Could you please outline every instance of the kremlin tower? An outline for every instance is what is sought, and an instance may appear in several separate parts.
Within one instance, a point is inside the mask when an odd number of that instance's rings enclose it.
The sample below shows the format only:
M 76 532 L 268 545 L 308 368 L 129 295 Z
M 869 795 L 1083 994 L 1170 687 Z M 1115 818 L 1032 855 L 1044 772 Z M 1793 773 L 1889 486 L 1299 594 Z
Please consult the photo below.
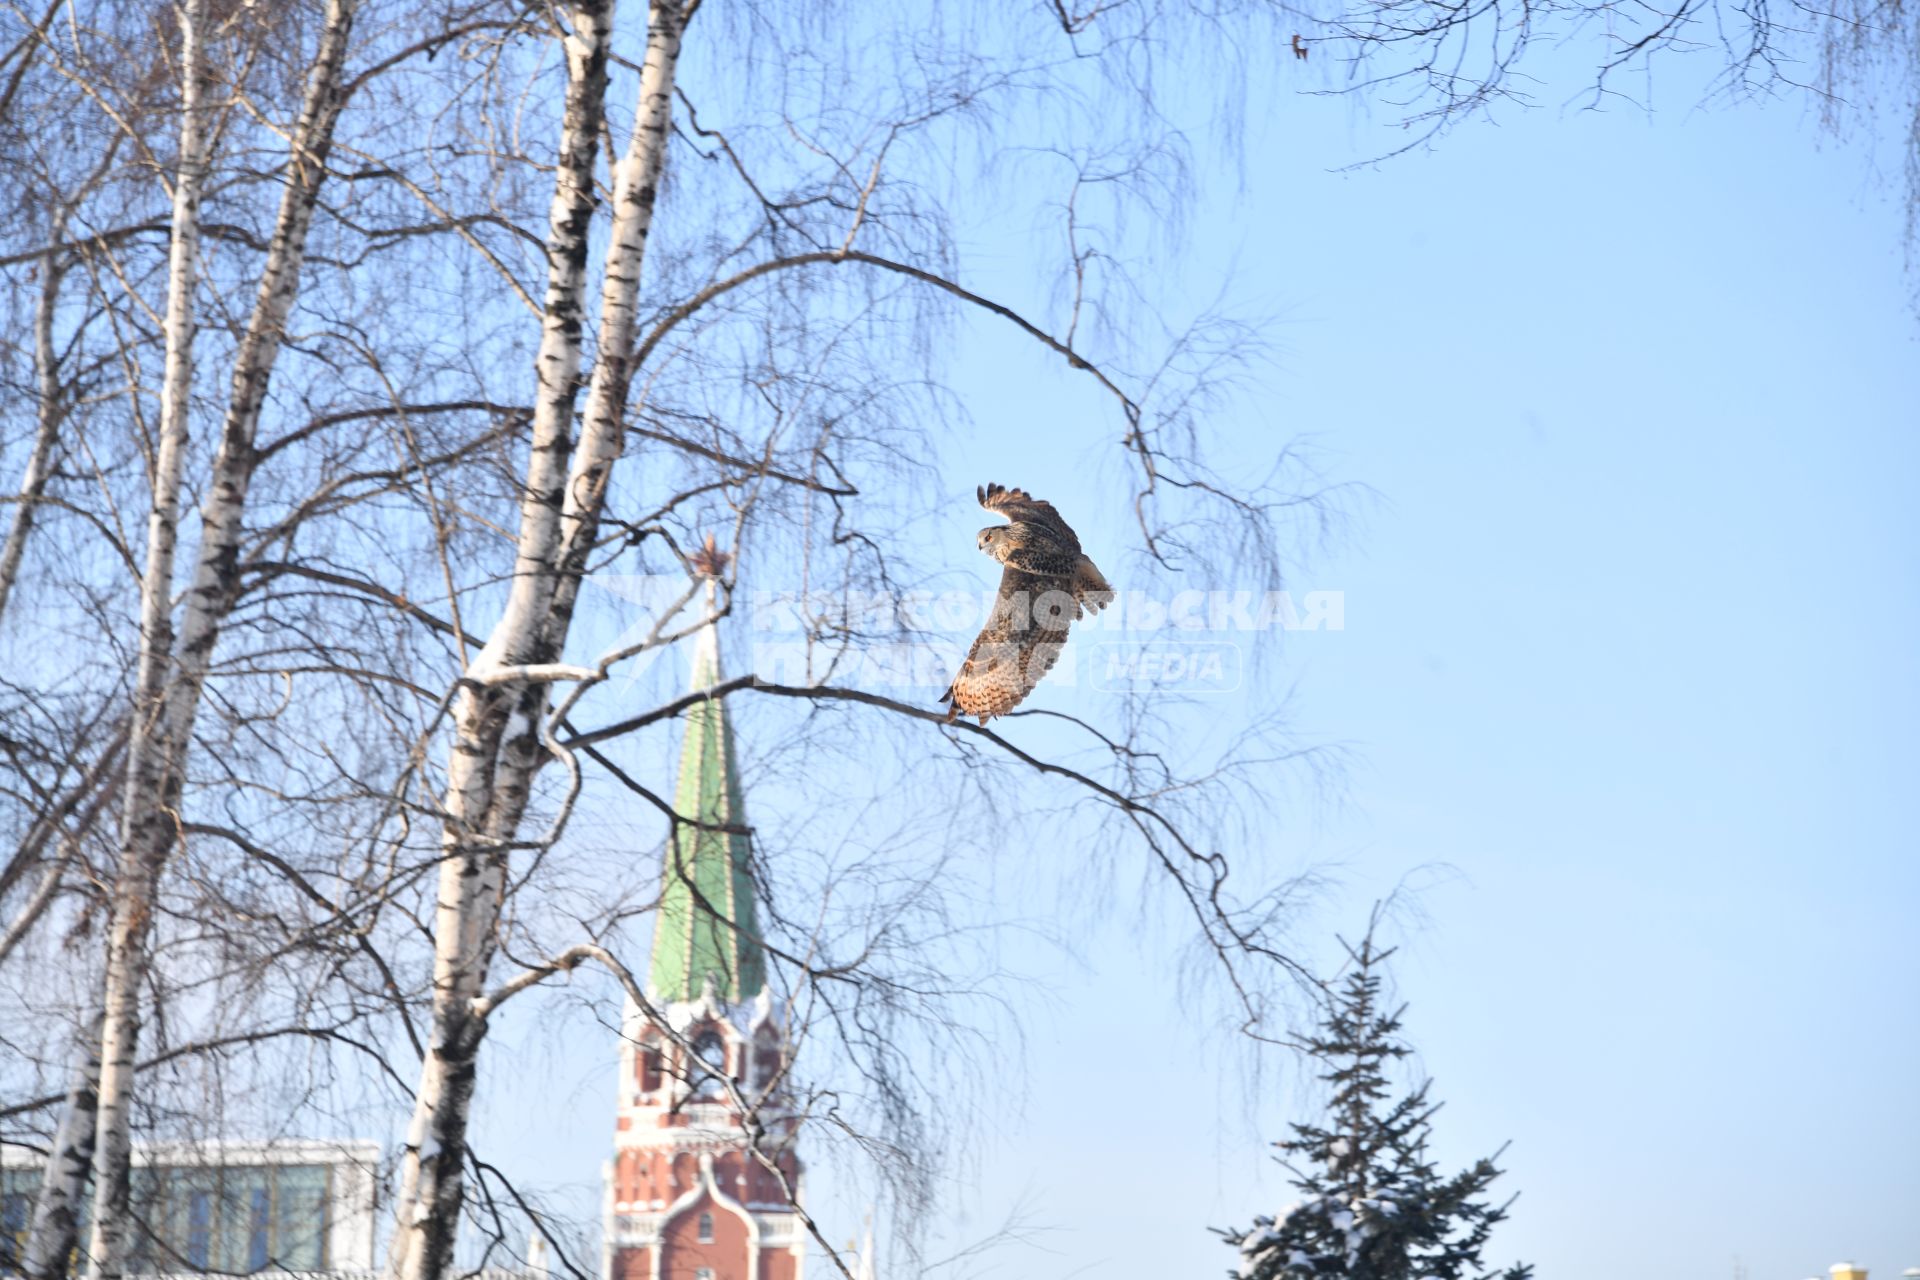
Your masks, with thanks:
M 750 852 L 730 724 L 723 698 L 695 702 L 686 712 L 675 804 L 679 817 L 666 843 L 646 993 L 675 1034 L 667 1036 L 629 999 L 622 1038 L 614 1158 L 606 1167 L 604 1262 L 605 1280 L 801 1280 L 806 1231 L 788 1196 L 798 1197 L 801 1166 L 792 1148 L 793 1122 L 782 1106 L 788 1049 L 784 1013 L 769 991 L 756 911 Z M 717 628 L 711 621 L 696 636 L 692 690 L 711 689 L 721 680 Z M 710 617 L 724 560 L 708 541 L 695 566 L 707 574 Z M 749 1125 L 759 1128 L 761 1148 L 779 1174 L 749 1151 Z

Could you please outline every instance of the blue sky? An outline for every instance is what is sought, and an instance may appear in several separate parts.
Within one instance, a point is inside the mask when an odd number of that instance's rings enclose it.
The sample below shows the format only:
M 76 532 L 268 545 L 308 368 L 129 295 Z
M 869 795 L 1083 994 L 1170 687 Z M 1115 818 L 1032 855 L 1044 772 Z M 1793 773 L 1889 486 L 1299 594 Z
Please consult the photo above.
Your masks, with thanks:
M 1264 856 L 1273 875 L 1320 864 L 1339 880 L 1298 926 L 1301 949 L 1321 956 L 1406 876 L 1419 886 L 1396 973 L 1412 1037 L 1446 1107 L 1436 1123 L 1443 1156 L 1460 1163 L 1500 1146 L 1518 1202 L 1490 1252 L 1557 1280 L 1710 1275 L 1799 1280 L 1848 1257 L 1886 1278 L 1920 1262 L 1920 838 L 1920 681 L 1912 655 L 1920 621 L 1920 361 L 1901 257 L 1899 191 L 1875 183 L 1897 151 L 1825 139 L 1794 103 L 1695 112 L 1678 84 L 1655 115 L 1541 112 L 1463 128 L 1437 149 L 1356 173 L 1329 171 L 1370 153 L 1381 135 L 1347 105 L 1260 87 L 1236 176 L 1203 183 L 1182 254 L 1167 257 L 1156 284 L 1174 306 L 1238 305 L 1268 314 L 1276 358 L 1214 424 L 1228 459 L 1306 437 L 1331 475 L 1375 491 L 1328 550 L 1295 569 L 1294 586 L 1345 592 L 1345 630 L 1263 638 L 1303 737 L 1353 750 L 1343 789 L 1316 801 L 1276 786 Z M 1287 1198 L 1263 1146 L 1313 1099 L 1289 1061 L 1251 1065 L 1180 978 L 1171 923 L 1119 911 L 1074 915 L 1072 955 L 1010 941 L 1002 959 L 1035 982 L 1026 1052 L 1006 1062 L 1011 1106 L 978 1133 L 946 1233 L 956 1243 L 991 1231 L 1016 1202 L 1038 1230 L 1032 1244 L 986 1255 L 975 1272 L 1020 1277 L 1219 1275 L 1233 1258 L 1204 1228 L 1245 1222 Z M 1126 535 L 1110 408 L 1001 330 L 964 327 L 952 376 L 977 426 L 941 453 L 957 566 L 971 571 L 972 485 L 1001 478 L 1057 502 L 1096 552 Z M 592 1179 L 610 1138 L 611 1068 L 574 1064 L 545 1105 L 492 1104 L 480 1131 L 556 1183 Z M 985 242 L 973 246 L 972 278 L 1014 297 L 1029 284 Z M 820 1204 L 853 1221 L 824 1171 Z
M 1355 929 L 1370 899 L 1425 863 L 1457 871 L 1427 878 L 1399 972 L 1411 1033 L 1445 1100 L 1439 1141 L 1459 1161 L 1514 1140 L 1505 1160 L 1521 1199 L 1494 1252 L 1574 1280 L 1631 1274 L 1804 1277 L 1845 1256 L 1886 1275 L 1920 1263 L 1920 1071 L 1916 683 L 1911 637 L 1920 621 L 1920 546 L 1909 485 L 1920 472 L 1920 371 L 1900 267 L 1898 202 L 1876 195 L 1861 151 L 1825 144 L 1790 108 L 1644 116 L 1544 113 L 1454 135 L 1439 152 L 1340 177 L 1318 167 L 1344 153 L 1339 129 L 1296 145 L 1291 103 L 1249 145 L 1249 187 L 1194 232 L 1240 265 L 1234 288 L 1282 307 L 1279 364 L 1241 430 L 1312 436 L 1336 475 L 1379 491 L 1364 522 L 1296 580 L 1347 593 L 1344 632 L 1286 637 L 1281 658 L 1298 690 L 1301 731 L 1357 748 L 1343 804 L 1274 822 L 1299 857 L 1335 859 L 1347 884 L 1306 929 Z M 1192 1078 L 1197 1033 L 1160 966 L 1132 966 L 1125 936 L 1088 944 L 1090 973 L 1059 994 L 1070 1013 L 1035 1063 L 1026 1129 L 1009 1129 L 998 1174 L 1031 1183 L 1034 1206 L 1059 1225 L 1049 1266 L 1009 1265 L 1006 1274 L 1200 1275 L 1231 1257 L 1181 1224 L 1240 1222 L 1283 1201 L 1229 1081 L 1223 1096 Z M 1109 1046 L 1128 1068 L 1096 1079 L 1072 1067 L 1090 1043 Z M 1285 1080 L 1253 1106 L 1272 1135 L 1291 1112 Z M 1045 484 L 1073 512 L 1075 466 L 1066 455 Z

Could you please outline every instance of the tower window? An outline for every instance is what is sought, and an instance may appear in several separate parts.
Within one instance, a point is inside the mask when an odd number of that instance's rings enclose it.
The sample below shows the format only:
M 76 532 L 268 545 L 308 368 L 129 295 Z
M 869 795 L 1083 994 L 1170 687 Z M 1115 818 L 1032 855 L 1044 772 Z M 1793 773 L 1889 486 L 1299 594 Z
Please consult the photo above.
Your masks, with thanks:
M 712 1268 L 701 1267 L 696 1269 L 695 1273 L 695 1280 L 714 1280 L 714 1272 Z
M 703 1211 L 698 1220 L 698 1240 L 703 1243 L 710 1243 L 714 1241 L 714 1219 L 712 1213 Z
M 704 1063 L 716 1071 L 724 1071 L 726 1058 L 725 1047 L 721 1037 L 713 1031 L 702 1032 L 694 1044 L 695 1055 Z
M 662 1069 L 661 1055 L 658 1047 L 648 1046 L 641 1051 L 639 1067 L 639 1087 L 643 1092 L 651 1093 L 660 1089 Z
M 720 1078 L 726 1067 L 726 1047 L 718 1033 L 708 1030 L 696 1037 L 692 1045 L 696 1061 L 690 1064 L 694 1096 L 698 1098 L 717 1098 L 722 1092 Z

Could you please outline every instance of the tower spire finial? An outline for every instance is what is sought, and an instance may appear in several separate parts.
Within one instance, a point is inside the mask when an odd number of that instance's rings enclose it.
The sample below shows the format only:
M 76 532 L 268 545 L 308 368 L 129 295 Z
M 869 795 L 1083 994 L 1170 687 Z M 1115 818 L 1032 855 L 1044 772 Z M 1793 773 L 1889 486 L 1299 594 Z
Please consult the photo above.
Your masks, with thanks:
M 722 578 L 733 558 L 731 554 L 719 549 L 715 536 L 710 532 L 700 547 L 689 556 L 689 565 L 697 575 L 711 580 Z

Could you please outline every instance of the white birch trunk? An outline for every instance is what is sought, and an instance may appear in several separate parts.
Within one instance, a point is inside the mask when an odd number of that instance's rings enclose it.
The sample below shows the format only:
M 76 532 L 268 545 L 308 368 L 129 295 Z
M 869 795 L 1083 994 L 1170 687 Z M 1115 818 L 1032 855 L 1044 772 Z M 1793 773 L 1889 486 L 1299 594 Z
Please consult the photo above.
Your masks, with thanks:
M 98 817 L 98 810 L 108 795 L 118 793 L 115 785 L 102 786 L 114 775 L 124 772 L 122 753 L 126 747 L 127 724 L 124 720 L 119 723 L 106 743 L 99 748 L 93 762 L 67 792 L 65 798 L 51 805 L 34 819 L 13 855 L 0 871 L 0 897 L 4 897 L 28 868 L 40 861 L 47 846 L 58 846 L 67 821 L 77 812 L 83 813 L 81 831 L 89 830 Z M 86 748 L 76 745 L 75 750 L 83 752 Z
M 83 1028 L 77 1040 L 74 1079 L 66 1099 L 36 1201 L 22 1261 L 25 1280 L 65 1280 L 70 1255 L 78 1239 L 81 1211 L 96 1139 L 97 1094 L 101 1073 L 100 1045 L 101 1019 L 97 1011 L 90 1025 Z
M 206 168 L 204 110 L 201 104 L 201 0 L 187 0 L 182 12 L 184 78 L 181 174 L 177 178 L 167 320 L 167 369 L 162 402 L 162 438 L 143 592 L 142 644 L 103 1001 L 105 1012 L 94 1167 L 96 1206 L 86 1259 L 93 1280 L 117 1280 L 124 1260 L 133 1068 L 139 1030 L 139 995 L 148 969 L 147 932 L 159 874 L 174 844 L 192 729 L 220 626 L 234 603 L 245 504 L 255 464 L 255 436 L 272 369 L 297 292 L 308 236 L 344 95 L 341 73 L 357 0 L 331 0 L 293 138 L 288 177 L 249 323 L 237 352 L 222 436 L 202 513 L 202 537 L 178 637 L 173 634 L 170 602 L 187 403 L 192 378 L 193 294 L 200 184 Z
M 671 132 L 671 112 L 678 62 L 688 14 L 681 4 L 655 1 L 650 10 L 648 36 L 634 126 L 614 189 L 614 222 L 603 283 L 598 358 L 591 378 L 580 443 L 573 459 L 562 516 L 562 543 L 556 597 L 548 625 L 547 662 L 560 660 L 589 552 L 596 538 L 612 467 L 623 451 L 625 414 L 631 381 L 641 275 Z
M 542 313 L 542 337 L 536 357 L 536 391 L 529 458 L 516 551 L 516 563 L 505 612 L 473 664 L 483 672 L 495 665 L 518 665 L 532 660 L 551 598 L 562 505 L 571 445 L 571 421 L 577 397 L 585 316 L 583 303 L 590 226 L 597 203 L 593 183 L 598 135 L 604 121 L 607 66 L 615 4 L 612 0 L 580 0 L 570 6 L 573 27 L 565 39 L 568 81 L 546 249 L 549 269 Z
M 557 660 L 569 629 L 581 570 L 596 532 L 609 470 L 620 453 L 637 315 L 638 284 L 669 135 L 672 92 L 686 13 L 678 4 L 653 6 L 634 135 L 615 181 L 613 230 L 602 287 L 599 360 L 593 370 L 581 439 L 568 463 L 568 431 L 578 380 L 587 223 L 591 213 L 592 140 L 604 109 L 604 65 L 613 4 L 576 5 L 569 47 L 569 88 L 548 245 L 550 272 L 537 374 L 538 396 L 513 588 L 506 611 L 474 665 L 476 676 L 501 666 Z M 515 836 L 544 753 L 538 734 L 547 688 L 544 684 L 463 690 L 451 755 L 436 929 L 434 1036 L 422 1073 L 403 1171 L 396 1235 L 388 1260 L 391 1280 L 441 1280 L 451 1263 L 462 1199 L 467 1127 L 485 1021 L 473 1005 L 484 993 L 506 870 L 505 845 Z
M 119 867 L 113 888 L 104 986 L 96 1128 L 93 1156 L 94 1208 L 84 1267 L 95 1280 L 112 1280 L 120 1274 L 127 1222 L 131 1099 L 139 1025 L 139 999 L 156 865 L 150 851 L 171 842 L 170 818 L 162 802 L 166 683 L 173 644 L 171 597 L 193 366 L 194 313 L 201 191 L 206 172 L 206 111 L 204 97 L 203 0 L 182 0 L 182 124 L 172 210 L 162 398 L 142 592 L 140 652 L 133 694 Z
M 671 104 L 686 16 L 681 4 L 656 2 L 650 7 L 648 37 L 633 131 L 614 182 L 614 218 L 602 283 L 598 357 L 591 374 L 579 443 L 575 447 L 562 500 L 552 593 L 532 662 L 561 661 L 589 554 L 597 535 L 612 468 L 623 451 L 625 412 L 631 381 L 641 276 L 671 130 Z M 536 728 L 545 712 L 549 686 L 543 683 L 524 688 L 511 721 L 527 730 L 504 741 L 496 776 L 490 828 L 499 839 L 515 835 L 536 774 L 547 758 Z
M 481 1028 L 470 1003 L 483 992 L 507 866 L 494 832 L 495 775 L 503 741 L 532 731 L 510 715 L 524 691 L 468 683 L 458 695 L 449 763 L 435 927 L 433 1021 L 402 1161 L 395 1230 L 387 1261 L 392 1280 L 439 1280 L 451 1262 L 464 1188 L 465 1143 Z M 568 8 L 572 28 L 564 40 L 568 77 L 547 243 L 548 272 L 536 369 L 537 388 L 514 576 L 504 614 L 473 664 L 475 674 L 528 661 L 539 645 L 550 600 L 581 355 L 588 237 L 596 202 L 593 186 L 597 139 L 603 121 L 613 0 L 579 0 Z
M 80 1216 L 95 1148 L 100 1060 L 101 1015 L 98 1010 L 76 1038 L 73 1078 L 51 1146 L 19 1261 L 25 1280 L 64 1280 L 80 1230 Z M 74 831 L 63 834 L 58 853 L 45 869 L 41 883 L 0 942 L 0 963 L 26 934 L 53 897 L 75 853 L 80 836 L 91 829 L 116 792 L 116 787 L 101 784 L 119 760 L 120 743 L 114 742 L 76 789 L 75 795 L 94 792 Z M 63 820 L 58 809 L 45 818 L 49 832 Z
M 44 911 L 51 903 L 67 870 L 68 859 L 64 854 L 47 865 L 42 872 L 40 880 L 18 913 L 0 936 L 0 964 L 33 928 Z
M 56 851 L 42 872 L 42 879 L 0 939 L 0 964 L 27 935 L 53 899 L 79 851 L 81 840 L 94 828 L 118 791 L 112 775 L 118 770 L 122 741 L 115 739 L 75 787 L 68 800 L 43 816 L 22 846 L 27 852 L 54 842 Z M 71 831 L 64 824 L 83 797 L 88 797 Z
M 0 547 L 0 617 L 4 614 L 24 556 L 25 547 L 37 513 L 37 505 L 49 479 L 59 431 L 69 407 L 60 387 L 53 333 L 59 291 L 65 268 L 56 250 L 49 250 L 41 261 L 42 285 L 34 319 L 34 356 L 36 379 L 36 432 L 18 494 L 19 500 L 4 545 Z M 68 213 L 63 208 L 49 226 L 49 243 L 57 245 L 63 238 Z
M 179 672 L 170 690 L 168 711 L 175 742 L 183 755 L 221 624 L 233 606 L 238 586 L 238 558 L 246 500 L 255 467 L 257 431 L 273 368 L 283 343 L 286 322 L 297 296 L 311 228 L 338 119 L 347 97 L 342 72 L 358 0 L 329 0 L 314 63 L 310 70 L 288 160 L 288 178 L 249 323 L 236 354 L 220 448 L 214 464 L 213 485 L 202 507 L 202 537 L 193 585 L 188 594 L 176 655 Z

